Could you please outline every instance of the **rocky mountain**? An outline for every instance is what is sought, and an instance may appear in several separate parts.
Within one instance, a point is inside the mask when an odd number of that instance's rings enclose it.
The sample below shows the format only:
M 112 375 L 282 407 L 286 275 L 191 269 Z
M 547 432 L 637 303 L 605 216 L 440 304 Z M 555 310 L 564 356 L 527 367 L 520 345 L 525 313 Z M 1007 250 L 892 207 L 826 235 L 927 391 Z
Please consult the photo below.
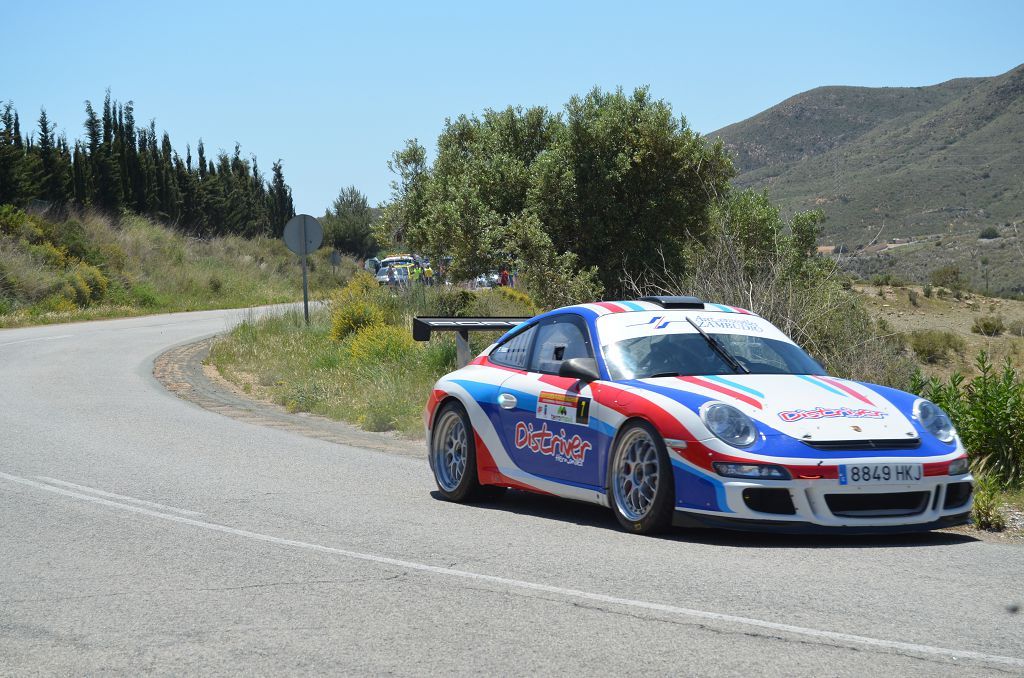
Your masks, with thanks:
M 827 240 L 845 244 L 851 249 L 871 241 L 939 233 L 966 233 L 984 228 L 1024 222 L 1024 69 L 1023 65 L 996 77 L 954 79 L 934 86 L 889 88 L 823 86 L 792 97 L 757 115 L 709 134 L 721 138 L 732 153 L 739 173 L 735 183 L 744 187 L 763 188 L 788 211 L 821 208 L 827 215 Z

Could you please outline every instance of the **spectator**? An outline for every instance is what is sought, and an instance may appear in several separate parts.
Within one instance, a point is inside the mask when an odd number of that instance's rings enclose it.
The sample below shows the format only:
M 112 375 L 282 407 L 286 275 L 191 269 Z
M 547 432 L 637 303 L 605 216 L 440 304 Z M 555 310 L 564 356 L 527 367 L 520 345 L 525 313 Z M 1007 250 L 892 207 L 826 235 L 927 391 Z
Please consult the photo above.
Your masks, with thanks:
M 510 286 L 509 285 L 510 280 L 509 275 L 508 269 L 503 267 L 500 273 L 500 285 L 504 287 Z

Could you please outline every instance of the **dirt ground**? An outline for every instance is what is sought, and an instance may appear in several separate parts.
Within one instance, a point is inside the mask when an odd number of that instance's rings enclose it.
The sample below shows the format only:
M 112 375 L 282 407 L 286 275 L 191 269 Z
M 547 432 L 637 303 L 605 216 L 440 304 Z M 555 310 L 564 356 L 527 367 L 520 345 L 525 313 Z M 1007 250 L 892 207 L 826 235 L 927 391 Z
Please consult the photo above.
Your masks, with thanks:
M 901 287 L 858 285 L 854 289 L 863 296 L 876 317 L 883 318 L 896 332 L 911 332 L 917 330 L 939 330 L 956 333 L 964 342 L 964 351 L 951 354 L 946 360 L 934 365 L 922 366 L 925 374 L 943 377 L 957 371 L 970 375 L 975 373 L 974 362 L 980 350 L 986 350 L 998 366 L 1008 356 L 1016 367 L 1024 369 L 1024 337 L 1012 336 L 1006 332 L 994 337 L 988 337 L 972 332 L 971 328 L 976 318 L 989 315 L 999 315 L 1008 326 L 1015 322 L 1024 323 L 1024 301 L 985 297 L 974 294 L 963 294 L 960 300 L 950 294 L 925 296 L 922 287 L 911 285 Z

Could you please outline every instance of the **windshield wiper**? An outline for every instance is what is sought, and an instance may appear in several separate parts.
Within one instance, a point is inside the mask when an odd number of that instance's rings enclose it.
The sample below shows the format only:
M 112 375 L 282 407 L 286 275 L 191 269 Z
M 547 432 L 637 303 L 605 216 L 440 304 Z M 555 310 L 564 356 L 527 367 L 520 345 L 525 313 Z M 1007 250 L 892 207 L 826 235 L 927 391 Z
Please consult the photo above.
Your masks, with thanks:
M 734 372 L 748 374 L 751 372 L 744 366 L 723 347 L 718 340 L 711 336 L 700 327 L 689 317 L 685 318 L 700 334 L 720 357 L 732 368 Z

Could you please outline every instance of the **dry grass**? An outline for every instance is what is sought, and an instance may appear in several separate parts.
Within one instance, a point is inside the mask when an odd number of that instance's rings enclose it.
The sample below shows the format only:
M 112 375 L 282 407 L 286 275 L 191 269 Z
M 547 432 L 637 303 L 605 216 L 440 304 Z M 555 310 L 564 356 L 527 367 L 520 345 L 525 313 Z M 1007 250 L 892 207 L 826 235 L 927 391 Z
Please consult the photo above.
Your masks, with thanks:
M 452 336 L 441 334 L 424 344 L 411 341 L 411 316 L 416 315 L 531 315 L 535 312 L 529 299 L 513 298 L 499 291 L 472 293 L 453 289 L 416 287 L 398 294 L 379 289 L 365 290 L 357 301 L 376 307 L 375 316 L 386 320 L 359 327 L 343 334 L 332 333 L 332 317 L 342 310 L 338 305 L 352 301 L 354 283 L 313 314 L 308 329 L 297 312 L 245 322 L 213 345 L 209 360 L 227 380 L 257 396 L 285 406 L 292 411 L 306 411 L 353 423 L 371 431 L 394 431 L 414 439 L 423 436 L 422 409 L 437 378 L 456 368 L 456 352 Z M 473 350 L 480 351 L 497 337 L 492 333 L 471 335 Z
M 127 216 L 115 221 L 104 215 L 87 212 L 58 223 L 33 215 L 30 222 L 39 225 L 31 232 L 0 232 L 0 327 L 117 317 L 152 313 L 241 307 L 295 301 L 301 298 L 301 270 L 296 259 L 280 241 L 263 238 L 249 240 L 234 236 L 203 240 L 191 238 L 141 217 Z M 327 296 L 356 270 L 356 262 L 346 258 L 336 274 L 328 262 L 329 251 L 323 249 L 310 258 L 310 293 L 315 297 Z M 85 291 L 71 273 L 79 269 L 87 280 L 97 281 L 92 269 L 102 272 L 102 285 L 93 284 Z M 65 242 L 69 234 L 76 234 L 73 241 Z

